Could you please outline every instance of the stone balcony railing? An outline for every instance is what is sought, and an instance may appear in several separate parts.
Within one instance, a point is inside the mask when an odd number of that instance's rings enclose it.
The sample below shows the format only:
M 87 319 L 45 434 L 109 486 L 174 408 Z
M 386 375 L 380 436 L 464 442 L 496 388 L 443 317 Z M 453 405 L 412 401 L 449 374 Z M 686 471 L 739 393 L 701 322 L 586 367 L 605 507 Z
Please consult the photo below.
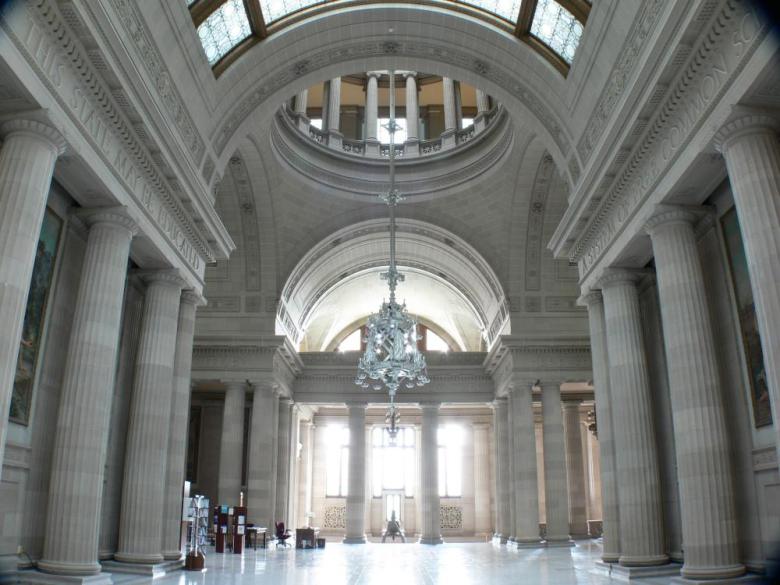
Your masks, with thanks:
M 460 130 L 443 132 L 438 138 L 419 140 L 410 140 L 402 144 L 395 145 L 395 156 L 407 158 L 423 157 L 451 149 L 471 141 L 477 136 L 488 129 L 503 109 L 500 104 L 488 111 L 478 114 L 474 119 L 474 124 Z M 390 157 L 390 145 L 380 143 L 375 140 L 358 140 L 345 138 L 339 133 L 322 130 L 312 125 L 307 117 L 292 110 L 286 103 L 281 110 L 286 119 L 314 142 L 332 149 L 358 156 L 374 158 Z

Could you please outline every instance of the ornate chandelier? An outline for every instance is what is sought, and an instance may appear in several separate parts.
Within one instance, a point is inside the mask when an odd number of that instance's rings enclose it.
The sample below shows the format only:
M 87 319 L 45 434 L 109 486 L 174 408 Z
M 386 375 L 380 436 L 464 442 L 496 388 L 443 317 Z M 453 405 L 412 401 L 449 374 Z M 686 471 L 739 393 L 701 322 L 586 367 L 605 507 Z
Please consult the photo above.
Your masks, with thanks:
M 395 132 L 401 128 L 395 121 L 395 71 L 390 71 L 389 120 L 385 127 L 390 135 L 389 156 L 389 190 L 378 197 L 389 206 L 390 230 L 390 262 L 388 271 L 381 274 L 381 278 L 387 281 L 389 289 L 389 300 L 382 303 L 379 312 L 370 316 L 367 324 L 366 349 L 358 364 L 358 371 L 355 382 L 359 386 L 376 390 L 386 389 L 389 393 L 391 406 L 388 414 L 391 418 L 391 426 L 394 430 L 399 418 L 394 403 L 396 392 L 403 386 L 410 388 L 424 385 L 429 382 L 425 357 L 418 349 L 417 343 L 421 338 L 418 334 L 416 321 L 408 315 L 405 304 L 399 305 L 396 300 L 396 286 L 405 279 L 396 267 L 396 232 L 395 209 L 402 198 L 395 186 Z

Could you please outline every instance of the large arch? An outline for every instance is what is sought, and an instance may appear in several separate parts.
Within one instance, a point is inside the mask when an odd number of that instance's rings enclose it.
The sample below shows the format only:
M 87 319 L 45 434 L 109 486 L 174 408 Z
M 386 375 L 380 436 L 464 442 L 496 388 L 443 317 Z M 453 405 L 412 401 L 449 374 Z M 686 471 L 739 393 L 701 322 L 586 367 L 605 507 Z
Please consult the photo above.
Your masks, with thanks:
M 508 307 L 503 288 L 493 269 L 472 246 L 451 232 L 429 223 L 408 219 L 398 219 L 397 262 L 410 273 L 410 283 L 419 279 L 427 286 L 433 286 L 470 311 L 486 346 L 490 347 L 500 333 L 508 333 Z M 277 314 L 277 334 L 287 335 L 294 344 L 300 344 L 308 326 L 316 316 L 316 312 L 328 295 L 343 289 L 346 284 L 369 283 L 368 279 L 387 266 L 389 245 L 388 221 L 383 218 L 357 223 L 340 230 L 318 243 L 300 260 L 288 278 L 282 291 Z M 332 333 L 319 345 L 324 346 L 350 322 L 361 315 L 355 314 L 340 326 L 334 325 Z M 461 338 L 460 347 L 473 350 L 475 343 L 466 343 L 458 333 L 450 329 L 448 333 L 455 338 Z M 382 299 L 378 288 L 374 305 Z

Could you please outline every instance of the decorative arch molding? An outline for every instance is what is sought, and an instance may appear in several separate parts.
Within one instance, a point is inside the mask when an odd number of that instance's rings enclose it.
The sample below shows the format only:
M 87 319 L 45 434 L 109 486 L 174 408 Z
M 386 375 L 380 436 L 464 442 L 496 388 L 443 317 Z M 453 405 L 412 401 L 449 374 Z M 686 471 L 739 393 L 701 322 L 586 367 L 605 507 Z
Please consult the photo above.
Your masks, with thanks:
M 465 299 L 473 310 L 487 347 L 491 346 L 500 334 L 507 333 L 509 313 L 508 305 L 502 285 L 492 268 L 473 247 L 451 232 L 429 223 L 408 219 L 398 219 L 397 252 L 398 264 L 441 280 Z M 301 341 L 318 303 L 326 294 L 344 280 L 371 269 L 387 265 L 387 253 L 389 242 L 387 220 L 383 218 L 358 223 L 338 231 L 315 246 L 300 260 L 288 278 L 282 292 L 277 311 L 277 333 L 286 335 L 296 347 Z
M 336 351 L 339 346 L 346 338 L 360 327 L 366 323 L 367 315 L 354 321 L 334 336 L 332 340 L 325 349 L 325 352 L 331 352 Z M 456 348 L 463 350 L 462 346 L 458 343 L 456 339 L 452 336 L 442 327 L 430 320 L 423 317 L 417 316 L 417 323 L 426 327 L 442 338 L 451 348 Z
M 566 169 L 572 184 L 576 183 L 581 165 L 576 156 L 566 120 L 567 107 L 562 100 L 565 90 L 565 81 L 552 67 L 540 66 L 537 54 L 519 39 L 462 14 L 424 9 L 410 4 L 390 7 L 380 5 L 358 6 L 336 13 L 310 18 L 272 36 L 248 50 L 216 82 L 217 101 L 227 105 L 218 115 L 211 143 L 222 167 L 238 144 L 252 127 L 274 115 L 280 103 L 314 84 L 359 70 L 386 69 L 391 67 L 430 71 L 455 78 L 481 88 L 504 104 L 516 122 L 521 122 L 541 138 L 561 169 Z M 414 31 L 388 39 L 388 27 Z M 453 47 L 452 39 L 455 30 L 465 41 Z M 344 41 L 344 30 L 349 30 L 351 39 Z M 479 37 L 480 42 L 465 42 Z

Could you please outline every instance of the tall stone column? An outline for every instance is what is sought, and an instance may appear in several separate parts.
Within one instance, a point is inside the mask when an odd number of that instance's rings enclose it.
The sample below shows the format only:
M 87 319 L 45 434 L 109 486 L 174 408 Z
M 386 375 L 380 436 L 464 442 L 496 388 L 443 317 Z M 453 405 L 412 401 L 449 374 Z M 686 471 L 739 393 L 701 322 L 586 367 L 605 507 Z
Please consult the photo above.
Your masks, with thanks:
M 8 414 L 18 360 L 25 310 L 42 222 L 56 159 L 65 151 L 65 143 L 58 131 L 47 125 L 33 120 L 14 120 L 3 123 L 0 129 L 4 141 L 0 153 L 0 272 L 0 381 L 0 471 L 1 476 L 8 423 Z
M 249 441 L 249 452 L 247 476 L 247 516 L 252 522 L 272 529 L 275 515 L 273 495 L 276 478 L 274 474 L 276 419 L 274 414 L 278 409 L 277 397 L 270 382 L 253 383 L 253 400 Z
M 508 515 L 507 522 L 508 526 L 507 539 L 507 543 L 513 543 L 516 537 L 517 501 L 515 494 L 515 469 L 514 416 L 513 395 L 508 390 L 507 395 L 507 481 L 507 507 Z
M 326 127 L 328 134 L 328 146 L 341 150 L 342 146 L 343 136 L 340 131 L 341 81 L 341 77 L 330 79 L 329 86 L 329 90 L 327 116 L 327 120 L 322 122 L 328 122 Z
M 43 556 L 37 565 L 41 571 L 66 575 L 87 575 L 99 573 L 98 552 L 98 519 L 100 511 L 116 360 L 130 244 L 137 227 L 124 208 L 105 208 L 79 214 L 90 227 L 68 347 L 55 434 Z
M 489 436 L 488 425 L 483 423 L 472 424 L 474 441 L 474 497 L 475 519 L 475 532 L 481 534 L 488 534 L 491 530 L 490 505 L 490 475 Z
M 652 416 L 650 391 L 646 357 L 642 333 L 637 282 L 640 277 L 637 273 L 624 270 L 609 270 L 599 282 L 603 293 L 610 372 L 610 387 L 614 429 L 620 517 L 620 565 L 641 566 L 660 565 L 669 561 L 664 551 L 664 541 L 658 461 Z
M 379 156 L 378 125 L 378 80 L 380 76 L 380 72 L 375 71 L 367 72 L 366 100 L 365 111 L 365 131 L 366 155 Z
M 536 546 L 540 545 L 539 522 L 539 512 L 536 449 L 536 443 L 532 397 L 530 386 L 516 386 L 509 389 L 513 440 L 513 495 L 515 502 L 515 526 L 513 532 L 513 544 L 518 547 Z
M 418 90 L 416 80 L 416 72 L 410 71 L 403 73 L 406 83 L 405 91 L 406 105 L 406 120 L 407 138 L 405 144 L 405 151 L 412 155 L 419 155 L 419 119 Z
M 171 409 L 165 491 L 165 500 L 163 538 L 163 555 L 165 560 L 179 560 L 182 555 L 182 506 L 186 459 L 187 441 L 191 391 L 191 371 L 195 317 L 197 307 L 205 303 L 201 295 L 193 291 L 184 291 L 181 296 L 179 312 L 173 373 L 173 393 Z
M 246 385 L 244 381 L 225 381 L 226 386 L 221 435 L 218 486 L 218 504 L 223 505 L 235 506 L 239 505 L 242 480 L 242 462 Z
M 569 524 L 565 448 L 563 421 L 561 402 L 560 386 L 556 383 L 542 385 L 543 444 L 546 523 L 546 541 L 548 546 L 570 546 L 572 542 L 569 535 Z
M 618 487 L 616 469 L 613 416 L 613 403 L 611 399 L 606 332 L 603 298 L 600 291 L 589 291 L 581 297 L 580 303 L 586 305 L 588 310 L 596 416 L 597 423 L 601 474 L 602 524 L 602 561 L 611 563 L 619 561 L 620 553 Z
M 304 89 L 296 95 L 294 105 L 294 112 L 299 129 L 308 135 L 308 132 L 310 121 L 307 115 L 308 95 L 308 89 Z
M 499 538 L 501 543 L 506 543 L 511 533 L 509 500 L 510 494 L 508 461 L 509 457 L 508 406 L 508 400 L 504 398 L 496 398 L 493 403 L 494 421 L 494 432 L 496 469 L 495 473 L 496 483 L 496 501 L 495 536 Z
M 488 95 L 483 91 L 479 89 L 476 89 L 476 96 L 477 114 L 474 120 L 475 132 L 482 132 L 486 127 L 486 116 L 490 109 Z
M 280 396 L 278 408 L 278 431 L 276 479 L 276 489 L 275 512 L 277 521 L 283 521 L 289 525 L 288 510 L 288 504 L 291 461 L 291 423 L 293 400 Z
M 440 521 L 440 500 L 438 486 L 438 420 L 440 403 L 420 403 L 422 413 L 421 436 L 421 471 L 420 475 L 422 528 L 420 542 L 422 544 L 442 544 Z
M 349 462 L 348 489 L 346 505 L 346 533 L 343 543 L 348 544 L 362 544 L 366 543 L 365 528 L 366 490 L 366 453 L 365 404 L 348 404 L 349 428 Z
M 698 215 L 685 208 L 661 207 L 646 226 L 653 244 L 668 370 L 674 430 L 684 549 L 684 564 L 681 570 L 682 576 L 693 579 L 723 579 L 738 576 L 746 572 L 739 560 L 738 533 L 727 429 L 711 321 L 708 310 L 704 279 L 694 228 Z
M 118 551 L 114 558 L 122 562 L 151 564 L 162 562 L 162 522 L 164 507 L 164 493 L 175 352 L 181 289 L 184 283 L 176 270 L 141 271 L 140 276 L 147 282 L 141 333 L 137 355 L 127 439 L 119 533 Z
M 733 193 L 748 265 L 762 347 L 774 427 L 777 456 L 780 461 L 780 285 L 780 229 L 780 197 L 780 149 L 777 132 L 779 125 L 777 119 L 761 114 L 749 114 L 735 120 L 722 128 L 716 139 L 716 145 L 724 156 Z
M 444 131 L 441 136 L 442 142 L 442 149 L 454 148 L 455 144 L 455 135 L 457 128 L 456 105 L 454 81 L 450 78 L 442 76 L 444 119 Z
M 569 525 L 570 534 L 576 538 L 586 538 L 588 534 L 588 528 L 586 506 L 585 470 L 583 460 L 583 450 L 581 432 L 581 423 L 579 409 L 580 401 L 563 401 L 563 412 L 567 481 L 569 499 Z

